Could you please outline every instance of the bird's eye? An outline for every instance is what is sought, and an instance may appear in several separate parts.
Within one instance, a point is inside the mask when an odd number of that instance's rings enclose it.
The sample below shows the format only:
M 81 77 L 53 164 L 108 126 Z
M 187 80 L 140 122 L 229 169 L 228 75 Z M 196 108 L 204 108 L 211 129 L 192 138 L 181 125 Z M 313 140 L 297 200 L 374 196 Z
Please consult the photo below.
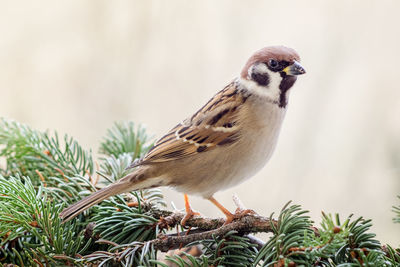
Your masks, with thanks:
M 268 63 L 269 66 L 274 69 L 278 67 L 279 65 L 278 61 L 274 60 L 275 59 L 270 59 Z

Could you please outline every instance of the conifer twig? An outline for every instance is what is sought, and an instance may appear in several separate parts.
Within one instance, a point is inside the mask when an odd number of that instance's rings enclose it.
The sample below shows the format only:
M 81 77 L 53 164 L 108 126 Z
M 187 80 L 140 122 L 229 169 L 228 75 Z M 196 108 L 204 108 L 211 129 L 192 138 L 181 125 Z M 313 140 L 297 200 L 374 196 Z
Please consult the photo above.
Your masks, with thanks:
M 272 224 L 276 225 L 277 222 L 266 217 L 253 214 L 249 214 L 227 225 L 222 226 L 225 220 L 221 218 L 217 219 L 196 216 L 190 219 L 186 223 L 187 226 L 197 228 L 188 233 L 185 231 L 178 234 L 161 235 L 156 239 L 149 241 L 155 248 L 164 252 L 169 251 L 167 250 L 178 248 L 182 245 L 186 245 L 192 242 L 211 238 L 214 236 L 221 236 L 233 230 L 241 234 L 264 232 L 272 232 Z M 165 217 L 160 216 L 160 224 L 166 224 L 170 227 L 174 227 L 183 217 L 185 213 L 176 211 Z M 162 211 L 165 215 L 169 211 Z M 158 210 L 159 213 L 162 210 Z

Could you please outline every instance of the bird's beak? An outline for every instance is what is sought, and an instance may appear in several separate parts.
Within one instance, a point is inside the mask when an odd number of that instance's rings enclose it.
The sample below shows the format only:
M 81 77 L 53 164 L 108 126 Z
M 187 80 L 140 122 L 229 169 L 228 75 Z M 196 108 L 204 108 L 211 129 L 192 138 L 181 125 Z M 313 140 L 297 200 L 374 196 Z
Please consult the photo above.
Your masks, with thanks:
M 299 62 L 295 61 L 294 62 L 294 63 L 282 70 L 288 75 L 297 76 L 297 75 L 301 75 L 306 73 L 305 69 L 301 66 Z

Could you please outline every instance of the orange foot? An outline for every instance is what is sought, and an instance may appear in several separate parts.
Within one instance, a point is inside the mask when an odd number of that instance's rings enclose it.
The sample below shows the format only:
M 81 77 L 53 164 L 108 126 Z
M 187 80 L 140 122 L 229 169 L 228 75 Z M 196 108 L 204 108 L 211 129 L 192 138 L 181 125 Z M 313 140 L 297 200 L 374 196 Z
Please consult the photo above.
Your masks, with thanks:
M 219 203 L 214 197 L 210 197 L 209 200 L 216 206 L 225 214 L 226 218 L 226 220 L 223 226 L 228 224 L 232 222 L 235 219 L 239 219 L 249 214 L 256 214 L 256 212 L 250 209 L 244 209 L 246 210 L 240 209 L 238 208 L 235 212 L 234 214 L 233 214 Z
M 198 212 L 193 211 L 190 205 L 187 194 L 184 194 L 185 204 L 186 215 L 182 218 L 181 223 L 182 226 L 185 226 L 187 221 L 191 218 L 196 215 L 200 215 L 200 213 Z

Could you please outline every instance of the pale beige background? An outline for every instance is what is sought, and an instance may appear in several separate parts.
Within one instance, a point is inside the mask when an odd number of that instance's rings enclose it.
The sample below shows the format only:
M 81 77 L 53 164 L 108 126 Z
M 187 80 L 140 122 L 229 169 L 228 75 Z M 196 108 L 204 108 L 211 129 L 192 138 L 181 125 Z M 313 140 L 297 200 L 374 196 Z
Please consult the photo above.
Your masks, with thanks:
M 400 242 L 400 226 L 392 223 L 391 206 L 397 203 L 396 194 L 400 194 L 400 87 L 399 83 L 400 57 L 400 36 L 399 1 L 192 1 L 0 1 L 0 115 L 21 121 L 39 129 L 56 129 L 63 133 L 70 133 L 84 145 L 96 151 L 98 144 L 106 129 L 116 120 L 131 120 L 146 124 L 150 132 L 158 136 L 193 112 L 238 74 L 247 57 L 254 51 L 266 45 L 283 44 L 296 48 L 308 73 L 299 79 L 291 95 L 290 106 L 276 152 L 269 164 L 252 179 L 230 190 L 219 193 L 215 196 L 230 209 L 234 208 L 230 197 L 235 191 L 247 206 L 265 215 L 278 210 L 290 199 L 310 210 L 313 218 L 319 222 L 320 211 L 339 212 L 344 216 L 351 213 L 373 219 L 375 225 L 373 229 L 381 240 L 397 246 Z M 194 208 L 209 216 L 220 216 L 219 211 L 206 201 L 192 197 Z M 183 208 L 182 196 L 166 189 L 166 199 Z

